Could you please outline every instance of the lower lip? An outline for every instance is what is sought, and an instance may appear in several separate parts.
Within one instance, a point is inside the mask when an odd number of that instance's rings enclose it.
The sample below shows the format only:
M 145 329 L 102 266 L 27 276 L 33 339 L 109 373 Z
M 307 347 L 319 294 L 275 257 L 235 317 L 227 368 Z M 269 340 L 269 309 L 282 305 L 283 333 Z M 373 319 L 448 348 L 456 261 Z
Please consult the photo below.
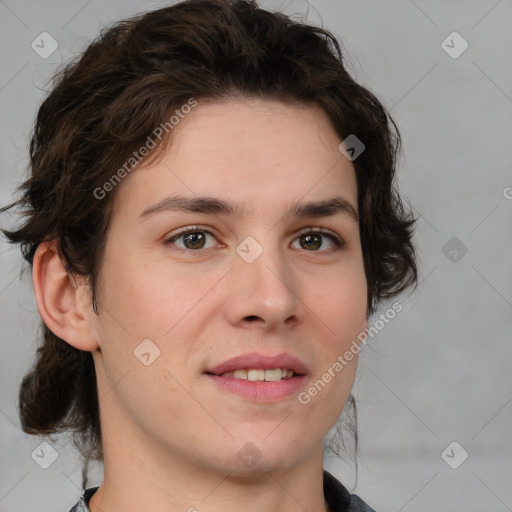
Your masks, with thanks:
M 222 389 L 242 397 L 247 400 L 265 403 L 273 402 L 297 394 L 299 390 L 303 387 L 306 380 L 306 375 L 297 376 L 284 380 L 271 382 L 261 381 L 252 381 L 230 377 L 223 377 L 218 375 L 206 374 L 214 383 Z

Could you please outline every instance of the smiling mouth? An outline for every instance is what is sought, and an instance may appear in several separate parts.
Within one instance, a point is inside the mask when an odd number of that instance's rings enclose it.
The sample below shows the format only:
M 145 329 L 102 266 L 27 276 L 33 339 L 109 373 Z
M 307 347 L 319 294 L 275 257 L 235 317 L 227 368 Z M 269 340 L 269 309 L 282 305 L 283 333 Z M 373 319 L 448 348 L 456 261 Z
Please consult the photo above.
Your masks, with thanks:
M 286 368 L 276 368 L 274 369 L 239 369 L 232 371 L 228 371 L 221 374 L 216 374 L 209 372 L 206 374 L 222 377 L 249 381 L 254 382 L 262 381 L 265 382 L 274 382 L 284 380 L 288 380 L 298 375 L 294 371 Z

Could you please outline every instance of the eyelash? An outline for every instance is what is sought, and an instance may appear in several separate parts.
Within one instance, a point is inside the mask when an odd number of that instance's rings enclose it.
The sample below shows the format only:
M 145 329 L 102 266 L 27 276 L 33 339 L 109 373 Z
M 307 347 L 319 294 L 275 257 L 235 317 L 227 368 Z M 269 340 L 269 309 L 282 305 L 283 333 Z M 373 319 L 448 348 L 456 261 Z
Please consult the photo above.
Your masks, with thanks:
M 303 235 L 312 234 L 319 234 L 328 238 L 333 242 L 335 247 L 333 250 L 336 251 L 341 250 L 346 244 L 341 238 L 321 228 L 305 228 L 299 232 L 295 240 Z M 174 245 L 175 241 L 182 237 L 192 233 L 201 232 L 206 233 L 216 238 L 214 234 L 210 231 L 199 226 L 190 226 L 182 230 L 165 240 L 165 245 Z M 176 250 L 185 253 L 190 253 L 199 252 L 208 249 L 186 249 L 179 247 L 175 247 Z M 306 251 L 308 252 L 328 252 L 326 251 L 313 251 Z

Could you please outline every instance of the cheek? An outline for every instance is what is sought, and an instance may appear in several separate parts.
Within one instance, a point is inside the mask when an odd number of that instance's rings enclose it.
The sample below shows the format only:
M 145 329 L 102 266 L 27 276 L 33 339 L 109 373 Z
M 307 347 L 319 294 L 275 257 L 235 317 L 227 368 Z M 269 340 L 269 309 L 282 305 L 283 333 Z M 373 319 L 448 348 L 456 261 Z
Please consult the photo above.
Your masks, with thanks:
M 316 294 L 316 304 L 313 308 L 323 326 L 322 330 L 325 334 L 316 346 L 321 353 L 313 387 L 305 398 L 311 400 L 310 405 L 312 413 L 311 417 L 318 415 L 327 426 L 333 424 L 339 415 L 350 393 L 355 376 L 360 343 L 360 336 L 363 331 L 366 318 L 367 291 L 365 274 L 362 265 L 354 265 L 350 271 L 333 274 L 329 279 L 324 279 L 321 293 Z
M 190 304 L 198 301 L 200 296 L 204 293 L 199 286 L 193 285 L 180 273 L 156 264 L 151 264 L 135 255 L 122 259 L 111 255 L 110 264 L 103 269 L 102 279 L 104 292 L 102 296 L 106 308 L 124 329 L 133 338 L 160 338 L 166 334 L 180 318 L 184 317 L 190 308 Z
M 323 285 L 317 294 L 316 300 L 319 315 L 331 329 L 338 340 L 343 341 L 361 330 L 366 317 L 367 297 L 367 285 L 362 267 L 336 275 L 334 274 L 323 280 Z

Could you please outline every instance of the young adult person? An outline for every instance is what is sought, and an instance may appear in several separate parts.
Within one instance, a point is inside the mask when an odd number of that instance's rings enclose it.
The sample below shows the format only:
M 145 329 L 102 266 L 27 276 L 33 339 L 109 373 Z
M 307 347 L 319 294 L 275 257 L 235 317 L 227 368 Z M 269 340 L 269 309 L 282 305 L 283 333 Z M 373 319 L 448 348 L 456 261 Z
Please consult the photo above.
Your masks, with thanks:
M 375 96 L 348 76 L 337 41 L 329 32 L 267 11 L 248 0 L 188 0 L 117 23 L 109 28 L 57 76 L 53 87 L 39 109 L 30 148 L 31 174 L 16 205 L 25 210 L 25 224 L 4 234 L 20 246 L 31 267 L 35 294 L 45 333 L 35 365 L 23 380 L 18 398 L 23 431 L 40 436 L 69 431 L 85 459 L 104 462 L 103 484 L 85 489 L 71 512 L 196 511 L 354 511 L 373 511 L 323 468 L 324 438 L 351 399 L 358 354 L 377 306 L 417 283 L 412 231 L 414 220 L 404 209 L 394 181 L 400 139 L 395 124 Z

